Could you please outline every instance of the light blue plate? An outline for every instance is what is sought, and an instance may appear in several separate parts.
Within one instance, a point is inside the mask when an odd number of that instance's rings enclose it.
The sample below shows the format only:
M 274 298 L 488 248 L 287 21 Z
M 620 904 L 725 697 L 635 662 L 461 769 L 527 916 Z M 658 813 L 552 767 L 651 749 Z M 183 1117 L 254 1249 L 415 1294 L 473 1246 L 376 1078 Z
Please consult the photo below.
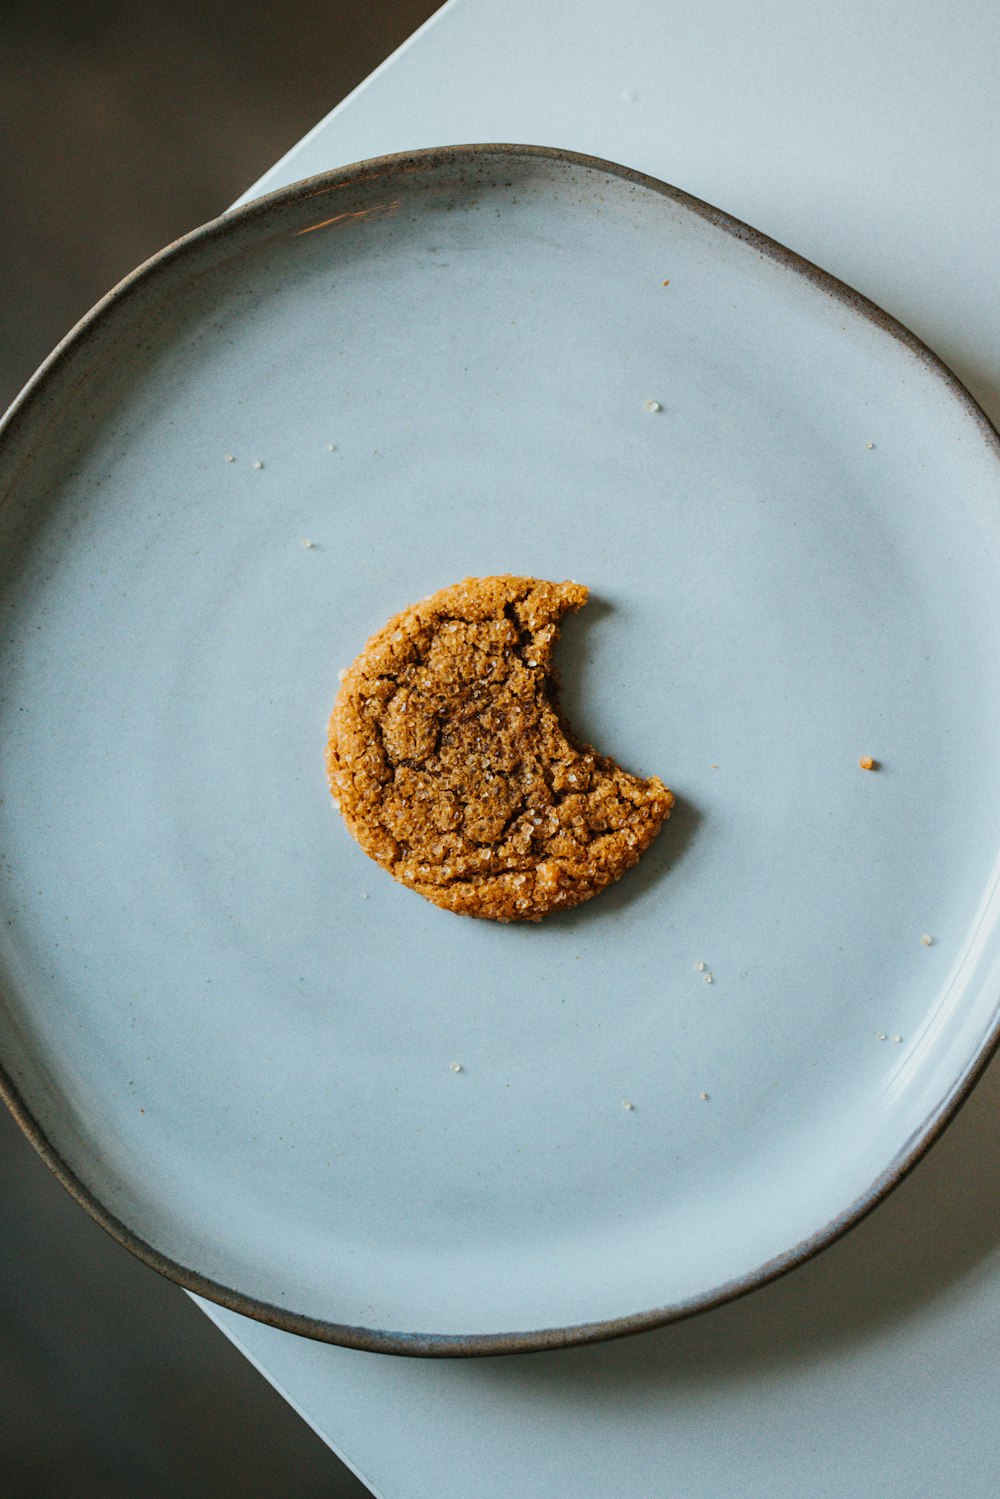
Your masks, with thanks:
M 845 288 L 715 210 L 623 169 L 550 150 L 462 148 L 367 163 L 271 196 L 196 232 L 123 283 L 52 356 L 8 419 L 0 460 L 2 1053 L 13 1105 L 48 1160 L 100 1221 L 169 1275 L 236 1309 L 321 1338 L 393 1351 L 464 1353 L 547 1346 L 653 1325 L 737 1294 L 798 1262 L 860 1216 L 911 1165 L 966 1093 L 997 1037 L 1000 789 L 1000 470 L 996 437 L 963 390 L 916 340 Z M 566 628 L 562 657 L 567 713 L 580 732 L 635 771 L 664 777 L 680 808 L 642 864 L 610 893 L 539 926 L 501 926 L 448 915 L 393 882 L 358 850 L 332 809 L 323 771 L 324 727 L 342 668 L 393 611 L 462 576 L 506 571 L 588 583 L 594 603 Z

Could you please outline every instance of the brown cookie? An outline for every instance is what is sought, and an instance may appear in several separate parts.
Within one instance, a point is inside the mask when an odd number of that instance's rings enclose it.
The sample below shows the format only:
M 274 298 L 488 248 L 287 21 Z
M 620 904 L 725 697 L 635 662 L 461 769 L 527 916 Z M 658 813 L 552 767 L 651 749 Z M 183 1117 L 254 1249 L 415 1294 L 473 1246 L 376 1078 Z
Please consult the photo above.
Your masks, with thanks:
M 561 616 L 584 605 L 589 594 L 581 584 L 500 576 L 464 580 L 401 612 L 371 638 L 345 675 L 330 719 L 327 765 L 332 793 L 353 836 L 368 855 L 429 900 L 452 911 L 501 921 L 528 920 L 581 903 L 621 876 L 650 844 L 675 801 L 658 777 L 642 780 L 573 738 L 557 712 L 551 658 Z

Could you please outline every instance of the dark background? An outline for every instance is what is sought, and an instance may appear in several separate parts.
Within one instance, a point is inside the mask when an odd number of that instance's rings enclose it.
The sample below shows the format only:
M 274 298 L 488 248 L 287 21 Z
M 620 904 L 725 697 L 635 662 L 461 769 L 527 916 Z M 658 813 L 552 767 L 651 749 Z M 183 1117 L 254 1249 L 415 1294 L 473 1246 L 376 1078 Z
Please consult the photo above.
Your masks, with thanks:
M 438 7 L 435 0 L 270 0 L 149 0 L 145 3 L 0 0 L 0 409 L 6 406 L 54 344 L 113 283 L 163 245 L 224 209 Z M 0 1499 L 342 1499 L 360 1499 L 368 1493 L 183 1294 L 110 1240 L 56 1183 L 0 1106 Z

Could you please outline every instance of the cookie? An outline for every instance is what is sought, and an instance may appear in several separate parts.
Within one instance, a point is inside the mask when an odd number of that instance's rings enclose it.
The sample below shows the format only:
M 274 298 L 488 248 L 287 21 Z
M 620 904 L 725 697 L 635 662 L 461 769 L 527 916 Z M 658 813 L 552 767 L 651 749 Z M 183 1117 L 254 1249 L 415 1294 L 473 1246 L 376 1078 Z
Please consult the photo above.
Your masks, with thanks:
M 330 722 L 326 758 L 331 790 L 350 831 L 367 855 L 428 900 L 454 912 L 506 922 L 533 919 L 587 900 L 621 876 L 651 843 L 672 808 L 674 796 L 657 777 L 642 780 L 574 738 L 558 712 L 551 658 L 562 616 L 585 605 L 588 589 L 574 582 L 553 583 L 526 577 L 471 578 L 440 591 L 398 614 L 370 640 L 343 677 Z

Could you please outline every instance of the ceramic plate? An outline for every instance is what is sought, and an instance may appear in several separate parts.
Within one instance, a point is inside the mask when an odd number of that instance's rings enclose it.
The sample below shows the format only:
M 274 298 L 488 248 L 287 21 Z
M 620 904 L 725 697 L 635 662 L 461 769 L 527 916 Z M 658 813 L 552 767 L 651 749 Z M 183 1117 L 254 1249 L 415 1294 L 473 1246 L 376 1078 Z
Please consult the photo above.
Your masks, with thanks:
M 474 1353 L 549 1346 L 648 1327 L 725 1300 L 789 1268 L 854 1222 L 909 1168 L 969 1089 L 997 1036 L 1000 785 L 1000 469 L 995 435 L 965 392 L 917 340 L 844 287 L 718 211 L 625 169 L 556 151 L 480 146 L 370 162 L 278 192 L 195 232 L 125 281 L 55 352 L 8 418 L 2 450 L 2 1053 L 12 1107 L 56 1172 L 109 1230 L 179 1282 L 242 1312 L 318 1338 L 394 1352 Z M 323 769 L 325 724 L 342 668 L 393 611 L 463 576 L 497 571 L 585 581 L 594 596 L 560 645 L 566 711 L 578 732 L 637 772 L 663 776 L 679 809 L 636 871 L 587 906 L 536 925 L 496 925 L 439 911 L 366 860 L 332 809 Z

